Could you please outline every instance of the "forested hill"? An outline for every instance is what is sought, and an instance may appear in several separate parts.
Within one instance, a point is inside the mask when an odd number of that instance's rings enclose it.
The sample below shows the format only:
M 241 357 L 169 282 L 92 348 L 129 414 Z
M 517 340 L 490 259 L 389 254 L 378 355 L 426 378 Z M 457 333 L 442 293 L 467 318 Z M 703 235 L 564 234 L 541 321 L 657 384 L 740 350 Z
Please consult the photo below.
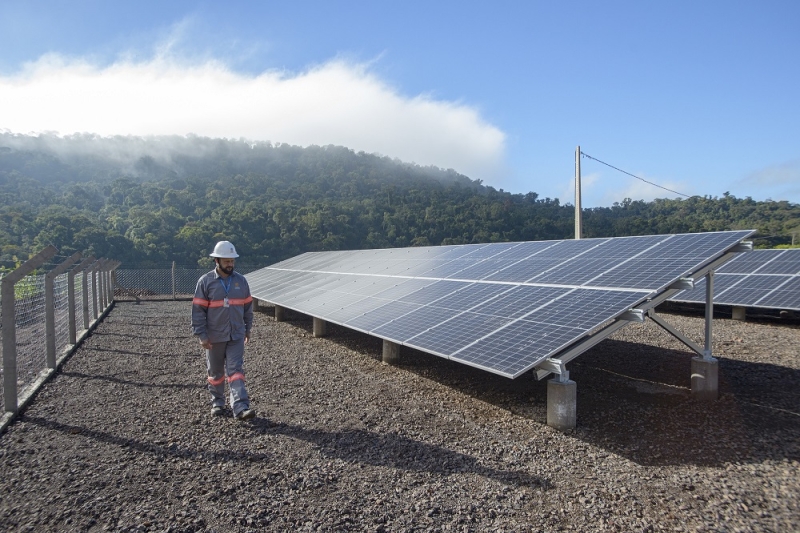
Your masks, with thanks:
M 7 265 L 53 244 L 65 255 L 78 251 L 119 259 L 126 263 L 162 265 L 173 260 L 182 265 L 208 264 L 207 253 L 217 240 L 231 239 L 247 264 L 270 264 L 305 251 L 572 238 L 574 207 L 533 193 L 513 194 L 484 185 L 454 171 L 422 166 L 333 146 L 302 148 L 290 145 L 189 137 L 160 137 L 154 138 L 73 136 L 67 137 L 0 134 L 0 261 Z M 756 228 L 762 238 L 756 244 L 771 245 L 791 242 L 793 230 L 800 238 L 800 205 L 783 202 L 758 202 L 725 194 L 720 198 L 698 197 L 682 200 L 633 201 L 627 198 L 609 207 L 584 210 L 585 237 L 614 236 Z

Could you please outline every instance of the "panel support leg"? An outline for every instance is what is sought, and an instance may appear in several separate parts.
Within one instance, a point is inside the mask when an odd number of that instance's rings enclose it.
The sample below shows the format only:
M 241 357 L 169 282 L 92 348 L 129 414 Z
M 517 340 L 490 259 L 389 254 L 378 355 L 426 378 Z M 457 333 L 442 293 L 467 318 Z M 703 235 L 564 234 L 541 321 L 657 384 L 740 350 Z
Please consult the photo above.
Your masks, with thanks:
M 693 357 L 691 364 L 691 385 L 692 395 L 697 398 L 703 400 L 714 400 L 718 399 L 718 376 L 719 370 L 718 359 L 711 357 Z
M 400 359 L 400 345 L 387 340 L 383 340 L 382 362 L 392 365 L 398 364 Z
M 285 315 L 285 310 L 282 306 L 276 305 L 274 307 L 274 313 L 275 321 L 278 322 L 282 322 L 286 320 Z
M 327 332 L 327 323 L 325 320 L 315 317 L 313 319 L 313 337 L 324 337 Z
M 577 406 L 576 392 L 577 386 L 575 381 L 569 380 L 569 372 L 563 372 L 547 382 L 547 425 L 562 431 L 573 430 L 576 426 L 576 404 Z
M 739 321 L 746 321 L 746 307 L 733 306 L 732 311 L 732 319 Z

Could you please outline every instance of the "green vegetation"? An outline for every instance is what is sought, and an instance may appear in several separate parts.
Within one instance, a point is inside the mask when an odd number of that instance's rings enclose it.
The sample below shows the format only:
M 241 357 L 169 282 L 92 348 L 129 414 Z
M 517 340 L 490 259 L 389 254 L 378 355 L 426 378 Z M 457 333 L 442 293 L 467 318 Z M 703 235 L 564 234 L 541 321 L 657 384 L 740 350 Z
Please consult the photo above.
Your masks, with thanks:
M 289 145 L 200 138 L 163 138 L 25 137 L 0 134 L 0 260 L 6 264 L 25 259 L 51 243 L 65 256 L 77 251 L 142 265 L 175 261 L 182 265 L 209 265 L 207 255 L 216 240 L 231 239 L 248 264 L 269 264 L 308 251 L 572 238 L 574 207 L 533 193 L 513 194 L 485 186 L 454 171 L 415 165 L 334 146 L 301 148 Z M 760 232 L 756 244 L 765 247 L 792 243 L 792 233 L 800 234 L 800 205 L 784 202 L 758 202 L 725 193 L 721 198 L 698 197 L 682 200 L 635 201 L 626 199 L 609 207 L 584 210 L 585 237 L 616 236 L 755 228 Z

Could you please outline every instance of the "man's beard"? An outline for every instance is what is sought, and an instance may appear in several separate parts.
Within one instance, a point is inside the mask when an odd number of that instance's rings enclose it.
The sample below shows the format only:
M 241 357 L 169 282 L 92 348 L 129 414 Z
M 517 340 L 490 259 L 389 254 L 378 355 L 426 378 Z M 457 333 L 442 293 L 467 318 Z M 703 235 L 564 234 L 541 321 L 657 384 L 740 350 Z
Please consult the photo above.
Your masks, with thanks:
M 223 268 L 220 264 L 220 270 L 229 276 L 233 273 L 235 267 L 234 266 L 224 267 Z

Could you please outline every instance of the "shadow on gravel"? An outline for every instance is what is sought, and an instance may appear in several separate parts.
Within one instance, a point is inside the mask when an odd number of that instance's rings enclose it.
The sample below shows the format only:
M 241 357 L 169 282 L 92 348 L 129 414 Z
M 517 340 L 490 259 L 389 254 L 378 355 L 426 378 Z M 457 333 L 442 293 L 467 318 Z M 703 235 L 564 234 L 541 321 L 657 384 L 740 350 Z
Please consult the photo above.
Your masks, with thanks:
M 88 380 L 98 380 L 123 385 L 128 385 L 141 388 L 176 389 L 188 389 L 205 390 L 207 386 L 203 383 L 199 384 L 188 384 L 170 383 L 160 384 L 149 382 L 141 382 L 126 380 L 109 376 L 105 376 L 93 374 L 93 375 L 75 372 L 60 372 L 62 376 Z
M 326 456 L 347 461 L 402 470 L 425 472 L 442 476 L 458 473 L 472 473 L 492 479 L 508 485 L 546 490 L 552 487 L 550 481 L 533 476 L 523 471 L 501 470 L 484 466 L 476 458 L 438 446 L 421 442 L 393 433 L 376 433 L 358 429 L 335 431 L 308 429 L 294 425 L 271 422 L 265 419 L 257 419 L 249 426 L 258 434 L 280 435 L 309 442 L 317 447 Z
M 578 427 L 574 436 L 644 465 L 682 465 L 721 466 L 725 463 L 800 460 L 800 370 L 769 364 L 746 362 L 719 357 L 719 400 L 710 402 L 696 399 L 691 395 L 690 382 L 692 353 L 621 341 L 607 339 L 573 362 L 570 377 L 578 383 Z
M 154 328 L 159 326 L 155 323 L 149 322 L 126 321 L 125 324 L 129 326 L 139 327 L 146 328 Z M 104 332 L 101 334 L 108 335 L 124 335 L 116 332 L 111 333 L 109 332 Z M 187 313 L 191 313 L 191 306 L 187 306 Z
M 124 448 L 128 448 L 137 452 L 150 454 L 160 457 L 172 457 L 190 459 L 207 459 L 212 458 L 218 460 L 251 462 L 256 461 L 270 461 L 271 455 L 263 453 L 249 453 L 226 450 L 225 451 L 205 452 L 181 446 L 175 443 L 165 446 L 155 443 L 151 443 L 131 438 L 120 437 L 107 432 L 100 431 L 80 426 L 65 424 L 39 417 L 26 416 L 24 414 L 20 416 L 20 420 L 29 423 L 54 431 L 75 435 L 79 434 L 85 437 L 103 443 L 115 445 Z
M 91 348 L 93 352 L 109 353 L 115 354 L 128 355 L 142 357 L 148 357 L 154 355 L 141 351 L 134 351 L 118 349 L 109 349 L 95 346 Z
M 152 335 L 141 335 L 128 333 L 124 333 L 101 331 L 95 331 L 91 333 L 93 336 L 112 337 L 121 337 L 127 339 L 152 339 Z
M 606 339 L 569 364 L 570 378 L 577 382 L 577 427 L 570 436 L 647 466 L 675 465 L 719 466 L 733 462 L 761 463 L 765 460 L 800 460 L 800 370 L 762 363 L 746 362 L 720 357 L 720 399 L 714 402 L 694 400 L 690 390 L 691 362 L 694 353 L 617 340 Z M 512 380 L 404 347 L 397 368 L 437 382 L 471 397 L 545 425 L 547 380 L 538 381 L 527 374 Z M 326 339 L 373 358 L 381 359 L 381 339 L 330 323 Z M 311 319 L 293 312 L 287 317 L 292 325 L 311 334 Z

